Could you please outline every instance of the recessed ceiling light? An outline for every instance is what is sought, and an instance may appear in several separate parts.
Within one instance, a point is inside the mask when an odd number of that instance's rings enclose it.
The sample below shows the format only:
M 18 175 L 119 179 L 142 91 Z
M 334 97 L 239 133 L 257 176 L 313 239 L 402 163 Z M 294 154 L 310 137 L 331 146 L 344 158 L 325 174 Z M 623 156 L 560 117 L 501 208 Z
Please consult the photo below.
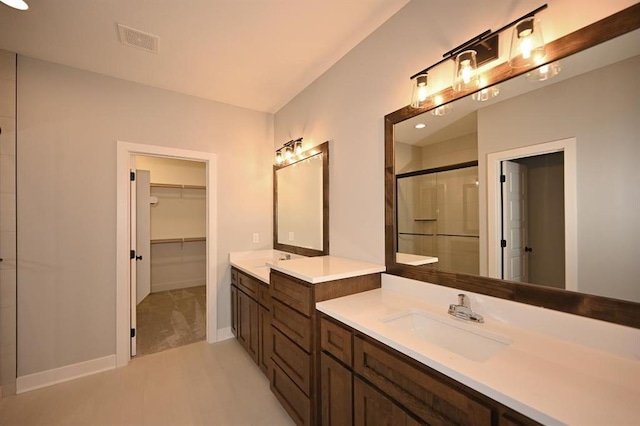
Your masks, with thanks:
M 20 10 L 26 10 L 28 9 L 28 5 L 25 1 L 21 0 L 0 0 L 3 3 L 13 8 Z
M 416 130 L 417 129 L 421 129 L 426 127 L 426 124 L 422 123 L 419 123 L 415 125 Z

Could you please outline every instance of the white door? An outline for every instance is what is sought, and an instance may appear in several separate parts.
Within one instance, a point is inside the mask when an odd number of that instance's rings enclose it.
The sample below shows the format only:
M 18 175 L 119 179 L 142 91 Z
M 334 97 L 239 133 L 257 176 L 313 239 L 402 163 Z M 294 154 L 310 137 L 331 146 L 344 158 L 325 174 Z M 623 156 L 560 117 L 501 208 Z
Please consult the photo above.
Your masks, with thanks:
M 502 175 L 504 176 L 502 184 L 502 253 L 503 279 L 520 282 L 528 282 L 528 268 L 525 248 L 527 243 L 527 221 L 526 217 L 527 207 L 526 187 L 527 183 L 527 170 L 526 166 L 510 161 L 502 161 Z
M 136 230 L 136 243 L 135 247 L 137 259 L 136 266 L 137 271 L 136 278 L 136 304 L 140 304 L 150 293 L 150 263 L 151 259 L 150 252 L 150 171 L 146 170 L 136 170 Z
M 130 242 L 129 246 L 130 250 L 130 324 L 131 331 L 130 350 L 130 357 L 136 356 L 136 336 L 137 324 L 136 319 L 137 305 L 135 302 L 137 299 L 136 292 L 137 294 L 137 256 L 136 252 L 137 232 L 137 185 L 135 181 L 135 170 L 131 168 L 130 173 L 131 177 L 130 182 L 130 233 Z

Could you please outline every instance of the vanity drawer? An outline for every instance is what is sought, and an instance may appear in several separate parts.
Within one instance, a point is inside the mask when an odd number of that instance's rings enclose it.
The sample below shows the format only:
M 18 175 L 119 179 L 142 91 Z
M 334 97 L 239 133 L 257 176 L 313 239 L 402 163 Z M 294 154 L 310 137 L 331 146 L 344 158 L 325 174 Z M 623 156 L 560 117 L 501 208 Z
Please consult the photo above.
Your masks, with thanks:
M 238 283 L 238 270 L 234 268 L 232 268 L 231 271 L 231 283 L 237 285 Z
M 312 288 L 299 281 L 285 275 L 272 270 L 270 277 L 271 296 L 307 316 L 310 316 L 312 312 Z
M 261 305 L 270 310 L 271 306 L 271 298 L 269 286 L 265 284 L 259 283 L 258 288 L 258 301 Z
M 468 424 L 491 425 L 492 413 L 491 408 L 480 403 L 460 390 L 419 368 L 406 360 L 400 358 L 395 354 L 356 335 L 354 342 L 354 371 L 401 404 L 414 414 L 429 424 Z
M 352 334 L 350 330 L 333 321 L 326 318 L 327 317 L 321 317 L 320 338 L 322 349 L 331 354 L 346 365 L 350 367 L 352 366 Z
M 257 280 L 241 272 L 238 272 L 238 284 L 239 288 L 252 298 L 255 300 L 258 300 L 258 286 L 260 285 Z
M 293 419 L 297 425 L 311 425 L 311 401 L 295 384 L 283 371 L 277 364 L 273 363 L 270 370 L 270 382 L 272 391 L 285 409 Z
M 298 312 L 285 305 L 277 300 L 273 299 L 272 301 L 271 316 L 272 326 L 288 337 L 300 346 L 307 352 L 311 352 L 312 334 L 311 320 Z
M 271 335 L 272 339 L 271 353 L 272 359 L 307 396 L 311 396 L 311 356 L 277 330 L 278 329 L 274 329 Z

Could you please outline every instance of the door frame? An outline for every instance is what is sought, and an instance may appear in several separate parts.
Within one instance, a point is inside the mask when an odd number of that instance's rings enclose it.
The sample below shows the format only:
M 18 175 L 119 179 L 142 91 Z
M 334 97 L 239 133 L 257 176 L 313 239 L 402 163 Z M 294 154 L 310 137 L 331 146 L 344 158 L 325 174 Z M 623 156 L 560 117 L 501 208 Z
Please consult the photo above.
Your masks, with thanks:
M 564 175 L 565 253 L 565 290 L 578 291 L 577 277 L 578 270 L 577 213 L 577 179 L 576 138 L 568 138 L 560 140 L 543 143 L 487 154 L 487 238 L 488 276 L 492 278 L 499 278 L 502 270 L 502 260 L 499 249 L 502 226 L 500 216 L 502 206 L 501 199 L 500 166 L 502 161 L 534 156 L 558 152 L 564 152 Z
M 212 343 L 218 340 L 217 319 L 217 211 L 217 154 L 160 146 L 117 141 L 117 175 L 116 193 L 117 199 L 116 234 L 116 367 L 127 366 L 131 358 L 130 349 L 130 307 L 131 307 L 129 246 L 130 242 L 130 182 L 129 173 L 131 156 L 150 156 L 206 162 L 206 257 L 207 261 L 206 280 L 206 342 Z

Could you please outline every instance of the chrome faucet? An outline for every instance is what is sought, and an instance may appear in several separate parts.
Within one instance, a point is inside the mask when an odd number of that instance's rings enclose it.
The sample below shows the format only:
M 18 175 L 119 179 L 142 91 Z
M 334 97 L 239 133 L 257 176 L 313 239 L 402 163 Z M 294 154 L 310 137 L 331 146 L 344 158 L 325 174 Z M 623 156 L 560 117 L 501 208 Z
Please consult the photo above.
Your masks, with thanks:
M 279 257 L 279 260 L 290 260 L 291 258 L 291 254 L 281 253 Z
M 485 322 L 482 316 L 472 311 L 470 307 L 470 302 L 468 297 L 464 294 L 458 294 L 458 305 L 450 304 L 448 312 L 451 315 L 464 320 L 469 321 L 480 323 Z

